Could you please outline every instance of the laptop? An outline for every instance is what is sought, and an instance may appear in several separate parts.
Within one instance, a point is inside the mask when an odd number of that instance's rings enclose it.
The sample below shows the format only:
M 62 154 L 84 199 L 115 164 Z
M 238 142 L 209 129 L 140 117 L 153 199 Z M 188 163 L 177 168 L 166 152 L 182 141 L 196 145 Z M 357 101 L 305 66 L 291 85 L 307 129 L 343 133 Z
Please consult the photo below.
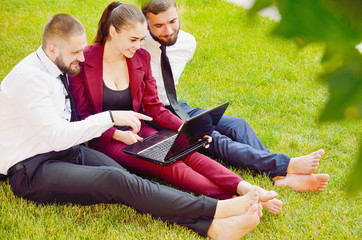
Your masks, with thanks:
M 123 149 L 124 152 L 132 156 L 156 163 L 162 165 L 169 165 L 204 147 L 208 144 L 207 139 L 202 138 L 206 135 L 210 136 L 224 113 L 230 102 L 225 102 L 225 103 L 197 115 L 186 120 L 179 131 L 164 129 L 146 138 L 141 142 L 134 143 Z

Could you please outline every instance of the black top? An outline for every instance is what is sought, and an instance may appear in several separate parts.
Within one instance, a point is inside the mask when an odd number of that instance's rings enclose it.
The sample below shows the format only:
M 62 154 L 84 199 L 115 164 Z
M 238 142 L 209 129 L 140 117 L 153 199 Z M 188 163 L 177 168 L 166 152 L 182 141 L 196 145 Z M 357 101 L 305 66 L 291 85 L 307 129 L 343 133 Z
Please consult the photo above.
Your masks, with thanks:
M 103 81 L 103 102 L 102 111 L 115 110 L 133 110 L 131 92 L 129 87 L 123 90 L 114 90 L 107 87 Z M 128 130 L 131 128 L 125 126 L 121 127 L 115 127 L 121 130 Z

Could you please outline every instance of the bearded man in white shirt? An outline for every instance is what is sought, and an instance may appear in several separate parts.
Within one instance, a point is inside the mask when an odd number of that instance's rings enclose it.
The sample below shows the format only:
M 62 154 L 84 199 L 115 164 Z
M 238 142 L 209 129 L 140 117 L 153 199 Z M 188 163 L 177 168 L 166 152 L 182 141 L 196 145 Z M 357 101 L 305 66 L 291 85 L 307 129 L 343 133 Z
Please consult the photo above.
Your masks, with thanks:
M 72 203 L 84 205 L 100 203 L 116 203 L 129 205 L 142 213 L 148 213 L 165 221 L 186 226 L 205 236 L 222 239 L 238 239 L 256 227 L 262 214 L 262 206 L 257 202 L 260 193 L 256 190 L 247 195 L 230 200 L 220 201 L 203 196 L 198 197 L 143 179 L 130 173 L 106 155 L 79 144 L 97 137 L 114 125 L 131 127 L 136 134 L 140 128 L 140 120 L 152 120 L 147 116 L 130 111 L 121 111 L 103 112 L 89 117 L 82 121 L 70 122 L 71 112 L 75 113 L 68 87 L 66 75 L 76 75 L 79 71 L 79 62 L 84 61 L 83 50 L 87 44 L 84 26 L 77 20 L 68 14 L 58 14 L 48 20 L 44 28 L 42 46 L 17 64 L 1 83 L 0 100 L 0 173 L 8 176 L 12 191 L 16 196 L 42 203 Z
M 317 151 L 305 156 L 294 158 L 281 154 L 271 153 L 262 143 L 254 131 L 244 119 L 224 115 L 216 127 L 211 136 L 213 139 L 208 150 L 211 156 L 220 158 L 232 165 L 251 169 L 268 174 L 277 186 L 288 186 L 297 191 L 318 191 L 326 187 L 329 179 L 328 174 L 314 174 L 319 164 L 320 159 L 325 153 L 323 149 Z M 161 101 L 167 108 L 183 119 L 184 112 L 191 117 L 196 115 L 206 110 L 191 107 L 183 100 L 179 101 L 179 106 L 171 106 L 175 101 L 170 101 L 173 95 L 168 93 L 169 83 L 163 78 L 162 61 L 162 55 L 165 51 L 160 50 L 161 45 L 166 47 L 166 54 L 171 66 L 174 84 L 174 89 L 177 84 L 180 76 L 186 64 L 193 56 L 196 46 L 195 38 L 190 34 L 180 30 L 177 5 L 175 0 L 152 0 L 147 2 L 142 6 L 142 10 L 147 19 L 149 31 L 143 46 L 151 54 L 151 63 L 152 73 L 157 82 L 158 94 Z M 183 111 L 177 110 L 181 107 Z

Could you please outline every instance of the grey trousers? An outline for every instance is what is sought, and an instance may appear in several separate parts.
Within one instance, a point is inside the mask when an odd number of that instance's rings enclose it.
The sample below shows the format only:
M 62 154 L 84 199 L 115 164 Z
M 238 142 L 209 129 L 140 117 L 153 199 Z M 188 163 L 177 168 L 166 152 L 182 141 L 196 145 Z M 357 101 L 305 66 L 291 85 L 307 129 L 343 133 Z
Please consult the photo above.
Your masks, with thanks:
M 46 203 L 73 203 L 83 205 L 87 205 L 100 203 L 123 204 L 134 208 L 141 213 L 148 213 L 153 216 L 169 223 L 174 223 L 191 228 L 202 236 L 206 236 L 216 210 L 217 200 L 203 196 L 197 197 L 184 192 L 155 183 L 130 173 L 117 163 L 102 153 L 83 146 L 76 146 L 67 150 L 36 155 L 17 164 L 9 169 L 8 174 L 12 191 L 17 196 L 37 202 Z

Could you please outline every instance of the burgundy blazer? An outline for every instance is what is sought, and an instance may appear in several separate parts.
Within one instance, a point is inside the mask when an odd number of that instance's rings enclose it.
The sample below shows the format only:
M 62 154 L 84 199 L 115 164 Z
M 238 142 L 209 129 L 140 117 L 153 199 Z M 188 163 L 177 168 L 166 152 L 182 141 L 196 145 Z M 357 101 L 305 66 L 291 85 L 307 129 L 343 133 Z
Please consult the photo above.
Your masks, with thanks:
M 152 75 L 150 64 L 150 55 L 145 49 L 138 49 L 132 58 L 126 58 L 128 68 L 133 108 L 135 112 L 144 113 L 153 118 L 161 127 L 176 130 L 182 125 L 183 121 L 166 109 L 159 100 L 157 91 L 156 82 Z M 76 77 L 69 77 L 70 87 L 71 93 L 74 99 L 77 113 L 80 119 L 84 119 L 90 115 L 102 112 L 103 98 L 103 58 L 104 44 L 102 45 L 92 45 L 87 47 L 84 51 L 85 62 L 80 63 L 81 71 Z M 97 144 L 99 147 L 107 145 L 111 141 L 116 128 L 112 127 L 101 135 Z

